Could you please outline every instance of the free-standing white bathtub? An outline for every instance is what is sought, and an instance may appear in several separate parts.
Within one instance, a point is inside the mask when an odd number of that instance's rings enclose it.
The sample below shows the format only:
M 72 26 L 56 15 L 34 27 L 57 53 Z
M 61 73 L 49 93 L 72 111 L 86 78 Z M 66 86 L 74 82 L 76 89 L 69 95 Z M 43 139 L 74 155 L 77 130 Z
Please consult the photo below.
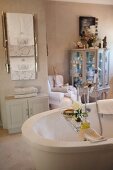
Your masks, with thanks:
M 31 147 L 32 154 L 36 167 L 37 170 L 113 170 L 113 115 L 105 115 L 101 117 L 103 130 L 103 135 L 108 138 L 106 141 L 102 141 L 97 143 L 92 143 L 89 141 L 80 141 L 78 135 L 68 123 L 64 118 L 62 114 L 61 113 L 62 109 L 56 109 L 50 111 L 44 112 L 36 115 L 27 120 L 24 124 L 22 128 L 22 134 L 25 136 Z M 89 113 L 89 120 L 92 128 L 99 132 L 99 124 L 98 117 L 96 113 L 96 107 L 95 103 L 88 104 L 88 108 L 91 108 L 91 113 Z

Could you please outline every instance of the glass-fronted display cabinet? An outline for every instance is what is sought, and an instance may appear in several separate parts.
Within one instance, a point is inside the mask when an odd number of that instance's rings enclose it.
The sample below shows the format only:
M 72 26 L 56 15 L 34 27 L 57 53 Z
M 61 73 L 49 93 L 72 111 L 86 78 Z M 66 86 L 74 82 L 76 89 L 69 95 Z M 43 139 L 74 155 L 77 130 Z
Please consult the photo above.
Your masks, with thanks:
M 98 87 L 102 87 L 104 82 L 102 81 L 104 81 L 104 77 L 103 76 L 105 75 L 103 75 L 104 61 L 103 62 L 104 58 L 103 50 L 99 50 L 98 53 Z
M 70 74 L 72 85 L 76 86 L 74 87 L 81 86 L 84 84 L 92 84 L 90 85 L 96 84 L 96 89 L 102 93 L 102 95 L 104 94 L 106 95 L 101 98 L 105 98 L 107 97 L 107 93 L 109 89 L 109 61 L 110 53 L 108 49 L 73 49 L 72 51 L 71 49 L 70 64 Z M 95 80 L 95 75 L 97 76 L 96 81 Z
M 82 84 L 83 82 L 83 68 L 84 70 L 83 66 L 84 68 L 83 56 L 83 52 L 81 51 L 75 51 L 77 52 L 73 52 L 71 56 L 70 65 L 70 74 L 72 77 L 72 83 L 75 87 L 76 83 L 78 86 L 78 84 Z
M 108 50 L 106 50 L 104 56 L 105 56 L 104 59 L 104 64 L 105 62 L 104 67 L 104 72 L 105 70 L 104 75 L 104 80 L 105 86 L 109 86 L 109 61 L 110 51 Z

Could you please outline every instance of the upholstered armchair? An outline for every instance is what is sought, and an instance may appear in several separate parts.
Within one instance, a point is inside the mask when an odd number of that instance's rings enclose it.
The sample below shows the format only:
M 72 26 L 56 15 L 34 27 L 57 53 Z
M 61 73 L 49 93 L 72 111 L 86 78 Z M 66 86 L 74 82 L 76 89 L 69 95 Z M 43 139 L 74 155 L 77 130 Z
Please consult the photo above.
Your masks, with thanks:
M 68 85 L 70 84 L 65 84 L 64 86 L 64 83 L 63 76 L 61 75 L 49 75 L 48 77 L 48 81 L 49 97 L 49 104 L 51 109 L 53 109 L 63 107 L 70 107 L 72 105 L 73 101 L 80 101 L 80 97 L 77 95 L 77 91 L 75 87 Z

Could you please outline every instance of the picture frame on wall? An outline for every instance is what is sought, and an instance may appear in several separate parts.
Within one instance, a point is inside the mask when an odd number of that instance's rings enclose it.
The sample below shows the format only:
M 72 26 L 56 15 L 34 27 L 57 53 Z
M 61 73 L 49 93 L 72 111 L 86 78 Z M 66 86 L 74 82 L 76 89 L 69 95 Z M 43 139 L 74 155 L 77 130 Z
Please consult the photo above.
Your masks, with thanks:
M 79 19 L 79 35 L 82 36 L 83 36 L 85 28 L 86 29 L 87 28 L 92 29 L 92 31 L 95 35 L 96 31 L 96 18 L 94 17 L 84 16 L 80 16 Z

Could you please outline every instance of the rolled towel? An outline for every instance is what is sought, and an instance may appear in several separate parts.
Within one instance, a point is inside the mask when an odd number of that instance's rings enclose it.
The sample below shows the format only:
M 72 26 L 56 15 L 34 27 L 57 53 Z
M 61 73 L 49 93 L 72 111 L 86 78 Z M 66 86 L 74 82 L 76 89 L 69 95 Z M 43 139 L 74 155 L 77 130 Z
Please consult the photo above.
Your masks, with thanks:
M 64 93 L 58 92 L 50 92 L 49 95 L 49 103 L 52 104 L 59 104 L 63 101 L 64 97 Z
M 14 95 L 21 95 L 34 93 L 38 93 L 38 88 L 34 87 L 22 87 L 20 88 L 15 88 L 14 91 Z
M 30 94 L 20 94 L 13 96 L 16 98 L 23 98 L 32 97 L 36 97 L 37 95 L 37 93 L 32 93 Z
M 55 87 L 50 90 L 53 92 L 58 92 L 67 93 L 67 87 L 65 86 L 61 87 Z

